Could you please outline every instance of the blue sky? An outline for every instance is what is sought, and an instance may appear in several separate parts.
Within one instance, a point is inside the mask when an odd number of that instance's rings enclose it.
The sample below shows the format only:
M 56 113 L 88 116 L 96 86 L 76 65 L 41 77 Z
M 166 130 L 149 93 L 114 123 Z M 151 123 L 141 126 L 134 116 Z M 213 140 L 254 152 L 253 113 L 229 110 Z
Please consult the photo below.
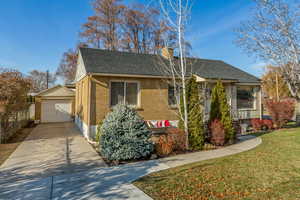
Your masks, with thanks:
M 2 2 L 0 9 L 0 66 L 14 68 L 26 73 L 34 69 L 55 71 L 60 61 L 62 55 L 68 48 L 73 48 L 78 41 L 78 34 L 81 25 L 85 22 L 87 17 L 92 15 L 91 0 L 7 0 Z M 233 43 L 235 36 L 233 29 L 238 26 L 241 21 L 249 18 L 252 10 L 253 4 L 251 0 L 194 0 L 194 5 L 190 23 L 188 28 L 187 37 L 192 44 L 193 48 L 193 55 L 202 58 L 222 60 L 253 74 L 259 76 L 261 73 L 261 62 L 252 57 L 248 57 L 244 52 Z M 134 2 L 139 0 L 126 0 L 126 2 Z M 138 1 L 150 2 L 144 0 Z

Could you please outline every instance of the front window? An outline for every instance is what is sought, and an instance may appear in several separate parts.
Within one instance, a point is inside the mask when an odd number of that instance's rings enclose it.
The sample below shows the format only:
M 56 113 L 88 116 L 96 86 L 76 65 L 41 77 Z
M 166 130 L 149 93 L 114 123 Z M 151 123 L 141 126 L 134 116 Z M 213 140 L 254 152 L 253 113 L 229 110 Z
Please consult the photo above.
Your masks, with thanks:
M 238 109 L 254 109 L 255 107 L 255 92 L 253 87 L 245 86 L 238 86 L 237 89 L 237 105 Z
M 111 82 L 111 106 L 114 106 L 120 103 L 122 104 L 126 104 L 132 106 L 137 106 L 138 104 L 138 83 L 136 82 Z

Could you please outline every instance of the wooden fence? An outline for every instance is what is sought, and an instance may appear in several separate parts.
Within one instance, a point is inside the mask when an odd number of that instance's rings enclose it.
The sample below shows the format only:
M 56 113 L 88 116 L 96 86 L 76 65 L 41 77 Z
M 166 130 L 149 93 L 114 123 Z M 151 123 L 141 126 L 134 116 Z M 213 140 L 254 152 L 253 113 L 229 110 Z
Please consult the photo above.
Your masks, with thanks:
M 23 110 L 25 111 L 20 111 L 13 113 L 8 117 L 3 118 L 5 117 L 4 116 L 0 114 L 0 144 L 5 142 L 19 130 L 25 126 L 27 125 L 30 120 L 30 114 L 29 110 Z

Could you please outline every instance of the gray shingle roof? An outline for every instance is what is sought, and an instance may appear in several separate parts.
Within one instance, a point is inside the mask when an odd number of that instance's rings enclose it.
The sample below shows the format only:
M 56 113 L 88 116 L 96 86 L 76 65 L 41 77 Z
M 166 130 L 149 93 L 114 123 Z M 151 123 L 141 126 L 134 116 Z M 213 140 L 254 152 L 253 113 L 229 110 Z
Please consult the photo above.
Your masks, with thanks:
M 164 76 L 165 75 L 159 68 L 162 62 L 169 62 L 160 56 L 156 55 L 146 54 L 140 54 L 124 52 L 113 51 L 97 49 L 87 48 L 80 48 L 80 50 L 87 73 L 119 74 L 126 75 L 160 76 Z M 222 61 L 214 60 L 199 59 L 195 58 L 189 58 L 188 60 L 192 67 L 189 67 L 188 71 L 199 76 L 203 78 L 212 79 L 237 80 L 236 81 L 244 83 L 257 83 L 261 81 L 258 78 L 226 63 Z

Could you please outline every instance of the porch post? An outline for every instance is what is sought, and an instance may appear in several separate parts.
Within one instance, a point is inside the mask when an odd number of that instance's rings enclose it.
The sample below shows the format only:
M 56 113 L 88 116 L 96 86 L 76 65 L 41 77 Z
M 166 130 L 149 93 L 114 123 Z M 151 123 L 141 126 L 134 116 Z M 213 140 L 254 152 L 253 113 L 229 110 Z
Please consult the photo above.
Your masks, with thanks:
M 296 125 L 299 126 L 300 126 L 300 102 L 297 101 L 296 104 Z

